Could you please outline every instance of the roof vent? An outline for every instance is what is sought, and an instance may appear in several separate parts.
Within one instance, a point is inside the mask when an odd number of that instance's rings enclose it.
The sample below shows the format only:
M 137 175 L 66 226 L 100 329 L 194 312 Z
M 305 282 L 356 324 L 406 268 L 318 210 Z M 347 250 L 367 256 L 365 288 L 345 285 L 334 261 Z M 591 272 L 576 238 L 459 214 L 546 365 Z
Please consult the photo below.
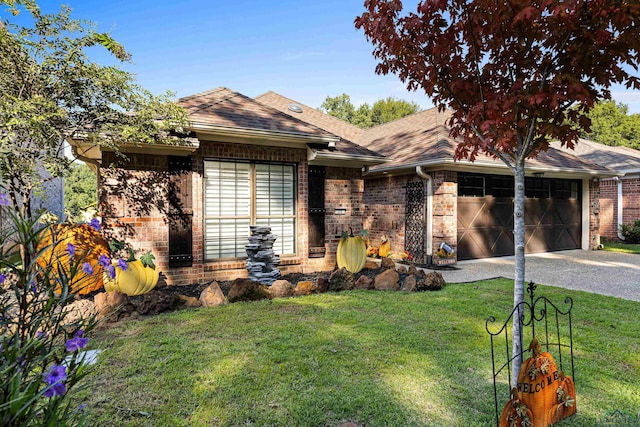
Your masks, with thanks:
M 302 113 L 303 111 L 302 107 L 301 106 L 297 104 L 292 103 L 288 105 L 288 110 L 289 110 L 295 113 Z

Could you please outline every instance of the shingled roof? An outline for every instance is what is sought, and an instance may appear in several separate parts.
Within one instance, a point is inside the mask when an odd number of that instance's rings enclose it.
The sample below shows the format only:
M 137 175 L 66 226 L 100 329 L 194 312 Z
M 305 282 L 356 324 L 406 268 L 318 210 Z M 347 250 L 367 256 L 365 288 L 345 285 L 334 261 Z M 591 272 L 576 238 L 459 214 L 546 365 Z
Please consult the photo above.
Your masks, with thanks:
M 593 141 L 584 139 L 580 139 L 573 150 L 571 152 L 581 158 L 624 174 L 640 172 L 640 151 L 631 148 L 619 146 L 609 146 Z M 571 151 L 565 147 L 560 147 L 559 142 L 553 142 L 553 146 L 564 151 Z
M 304 135 L 336 138 L 333 134 L 309 123 L 299 120 L 241 94 L 224 87 L 220 87 L 215 89 L 181 98 L 178 100 L 178 104 L 185 108 L 189 114 L 190 120 L 193 124 L 221 126 L 232 128 L 240 128 L 265 131 L 273 131 Z
M 329 115 L 296 101 L 271 91 L 256 97 L 255 100 L 263 104 L 276 109 L 290 116 L 306 122 L 332 133 L 340 137 L 340 141 L 336 144 L 336 149 L 340 152 L 357 156 L 369 156 L 383 158 L 380 154 L 363 147 L 355 143 L 364 133 L 364 130 L 356 126 Z M 295 111 L 289 108 L 292 104 L 301 108 Z
M 449 128 L 445 125 L 451 114 L 450 111 L 439 112 L 437 108 L 432 108 L 368 129 L 356 142 L 361 145 L 381 153 L 390 158 L 390 162 L 384 165 L 371 167 L 371 172 L 408 168 L 422 165 L 455 164 L 459 166 L 465 165 L 470 166 L 506 167 L 502 161 L 480 154 L 473 163 L 466 160 L 460 160 L 454 163 L 453 158 L 458 142 L 449 136 Z M 562 172 L 612 175 L 612 171 L 606 167 L 550 146 L 547 152 L 540 152 L 536 158 L 528 160 L 528 169 L 554 172 Z

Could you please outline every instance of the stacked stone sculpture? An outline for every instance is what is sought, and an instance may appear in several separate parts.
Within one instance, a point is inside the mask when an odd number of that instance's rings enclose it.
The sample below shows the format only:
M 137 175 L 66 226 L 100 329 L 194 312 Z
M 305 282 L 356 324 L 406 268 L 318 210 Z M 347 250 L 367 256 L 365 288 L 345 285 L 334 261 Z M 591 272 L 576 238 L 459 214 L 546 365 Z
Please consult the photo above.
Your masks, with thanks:
M 248 271 L 249 279 L 255 281 L 268 285 L 270 285 L 281 277 L 281 274 L 277 267 L 280 263 L 280 257 L 274 254 L 273 247 L 273 243 L 278 237 L 271 233 L 271 227 L 255 226 L 250 226 L 251 234 L 249 238 L 249 243 L 245 247 L 248 257 L 246 267 Z

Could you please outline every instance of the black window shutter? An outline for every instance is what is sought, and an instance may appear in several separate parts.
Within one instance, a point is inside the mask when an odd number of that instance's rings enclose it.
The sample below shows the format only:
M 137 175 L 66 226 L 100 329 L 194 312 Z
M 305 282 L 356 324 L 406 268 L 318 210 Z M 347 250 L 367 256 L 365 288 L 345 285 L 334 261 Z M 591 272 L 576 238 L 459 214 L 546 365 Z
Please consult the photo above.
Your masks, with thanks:
M 193 215 L 192 206 L 192 157 L 187 157 L 169 156 L 169 190 L 168 192 L 171 209 L 169 216 L 169 267 L 191 267 L 193 263 L 192 220 Z
M 325 205 L 325 183 L 326 169 L 322 166 L 309 166 L 308 184 L 309 192 L 308 204 L 309 218 L 308 229 L 309 233 L 309 257 L 314 258 L 324 257 L 325 253 L 325 216 L 326 212 Z

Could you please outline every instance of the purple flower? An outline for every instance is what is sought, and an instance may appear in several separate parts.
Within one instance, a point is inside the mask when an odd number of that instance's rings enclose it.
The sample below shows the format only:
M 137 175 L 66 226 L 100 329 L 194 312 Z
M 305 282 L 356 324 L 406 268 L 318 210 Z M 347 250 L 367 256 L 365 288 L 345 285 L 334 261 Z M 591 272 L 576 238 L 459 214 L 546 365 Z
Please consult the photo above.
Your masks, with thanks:
M 68 252 L 70 257 L 74 257 L 76 248 L 74 247 L 76 246 L 71 243 L 68 243 L 67 246 L 67 252 Z
M 1 284 L 5 281 L 7 276 L 4 274 L 0 273 L 0 284 Z
M 120 258 L 118 261 L 118 267 L 122 269 L 124 271 L 126 271 L 128 267 L 128 263 L 124 260 Z
M 44 339 L 48 338 L 48 334 L 45 332 L 41 331 L 37 331 L 36 336 L 36 337 L 40 339 Z
M 7 194 L 0 194 L 0 206 L 8 206 L 9 204 L 9 198 Z
M 54 363 L 48 373 L 43 375 L 44 377 L 44 381 L 49 385 L 48 389 L 44 392 L 44 396 L 51 397 L 60 396 L 64 394 L 66 390 L 64 382 L 67 378 L 66 371 L 66 367 L 61 365 L 57 365 Z
M 75 333 L 74 338 L 69 339 L 65 343 L 66 350 L 69 352 L 74 352 L 82 349 L 86 347 L 89 338 L 82 338 L 84 331 L 80 330 Z
M 115 279 L 116 275 L 116 270 L 114 266 L 109 266 L 109 277 L 110 275 L 111 279 Z
M 83 263 L 82 269 L 87 275 L 91 275 L 94 273 L 94 269 L 93 268 L 89 262 L 84 262 L 86 263 Z
M 37 294 L 37 289 L 35 281 L 32 281 L 30 287 L 31 291 L 35 294 Z
M 99 264 L 105 268 L 109 267 L 111 265 L 111 261 L 109 257 L 104 254 L 101 254 L 98 260 Z
M 94 218 L 91 220 L 89 225 L 97 231 L 100 231 L 101 227 L 100 221 L 96 218 Z

